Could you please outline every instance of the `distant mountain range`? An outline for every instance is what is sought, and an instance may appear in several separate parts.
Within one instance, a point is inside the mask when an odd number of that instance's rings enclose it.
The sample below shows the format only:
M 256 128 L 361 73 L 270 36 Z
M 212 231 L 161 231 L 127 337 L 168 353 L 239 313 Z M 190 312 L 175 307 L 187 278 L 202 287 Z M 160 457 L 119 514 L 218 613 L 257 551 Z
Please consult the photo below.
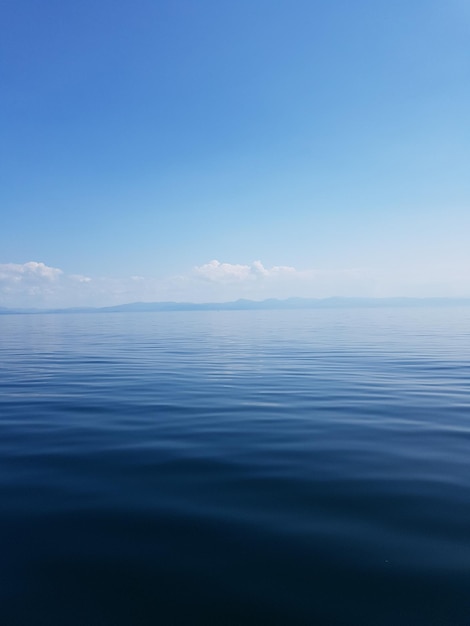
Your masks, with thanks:
M 470 298 L 408 298 L 404 297 L 384 298 L 363 298 L 332 297 L 320 299 L 297 298 L 279 299 L 268 299 L 260 301 L 241 299 L 230 302 L 195 303 L 187 302 L 137 302 L 105 307 L 78 307 L 47 309 L 29 308 L 14 308 L 0 307 L 0 315 L 4 314 L 85 313 L 136 312 L 189 311 L 259 310 L 313 309 L 326 308 L 359 308 L 396 307 L 424 307 L 435 306 L 439 307 L 458 306 L 470 306 Z

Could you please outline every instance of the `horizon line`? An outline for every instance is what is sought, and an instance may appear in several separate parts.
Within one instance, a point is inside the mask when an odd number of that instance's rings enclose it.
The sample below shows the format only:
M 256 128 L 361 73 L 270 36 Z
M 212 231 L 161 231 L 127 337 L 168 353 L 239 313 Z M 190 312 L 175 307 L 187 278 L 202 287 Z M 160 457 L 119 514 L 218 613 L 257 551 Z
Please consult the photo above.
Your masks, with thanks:
M 136 301 L 112 305 L 98 306 L 77 306 L 45 308 L 13 306 L 0 306 L 0 314 L 68 313 L 105 312 L 132 312 L 208 310 L 264 310 L 287 309 L 299 309 L 329 307 L 336 308 L 383 306 L 389 305 L 406 306 L 433 304 L 440 305 L 470 305 L 470 297 L 452 296 L 427 296 L 423 297 L 409 296 L 366 297 L 360 296 L 331 296 L 320 298 L 309 298 L 293 296 L 285 299 L 273 298 L 255 300 L 240 298 L 236 300 L 219 302 L 161 301 Z

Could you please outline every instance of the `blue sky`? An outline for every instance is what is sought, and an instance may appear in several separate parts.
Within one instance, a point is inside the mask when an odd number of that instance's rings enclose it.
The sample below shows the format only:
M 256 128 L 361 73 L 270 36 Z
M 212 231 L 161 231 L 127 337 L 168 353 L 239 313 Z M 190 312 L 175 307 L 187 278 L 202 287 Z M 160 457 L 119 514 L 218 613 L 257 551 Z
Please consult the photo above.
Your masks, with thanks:
M 0 306 L 37 306 L 100 305 L 139 300 L 215 300 L 299 296 L 470 296 L 470 4 L 465 0 L 397 0 L 393 2 L 337 0 L 84 0 L 80 2 L 4 0 L 1 7 L 0 173 Z

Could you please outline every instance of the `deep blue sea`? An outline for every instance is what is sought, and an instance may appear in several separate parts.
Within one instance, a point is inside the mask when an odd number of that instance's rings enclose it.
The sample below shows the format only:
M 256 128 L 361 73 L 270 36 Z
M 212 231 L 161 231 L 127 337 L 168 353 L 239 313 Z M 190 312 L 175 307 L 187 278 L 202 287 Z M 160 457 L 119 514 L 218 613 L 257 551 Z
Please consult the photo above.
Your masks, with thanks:
M 340 309 L 273 311 L 3 315 L 0 319 L 0 625 L 4 626 L 192 626 L 335 625 L 360 626 L 470 626 L 470 308 Z

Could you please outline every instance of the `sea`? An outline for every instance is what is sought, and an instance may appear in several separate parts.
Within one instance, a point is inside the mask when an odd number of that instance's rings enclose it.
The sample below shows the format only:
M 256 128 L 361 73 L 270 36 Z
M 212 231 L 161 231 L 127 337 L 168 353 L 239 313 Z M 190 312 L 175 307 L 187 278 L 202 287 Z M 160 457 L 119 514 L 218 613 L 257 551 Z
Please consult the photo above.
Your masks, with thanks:
M 337 626 L 470 626 L 470 307 L 347 308 L 274 311 L 205 311 L 0 315 L 0 625 L 5 626 Z

